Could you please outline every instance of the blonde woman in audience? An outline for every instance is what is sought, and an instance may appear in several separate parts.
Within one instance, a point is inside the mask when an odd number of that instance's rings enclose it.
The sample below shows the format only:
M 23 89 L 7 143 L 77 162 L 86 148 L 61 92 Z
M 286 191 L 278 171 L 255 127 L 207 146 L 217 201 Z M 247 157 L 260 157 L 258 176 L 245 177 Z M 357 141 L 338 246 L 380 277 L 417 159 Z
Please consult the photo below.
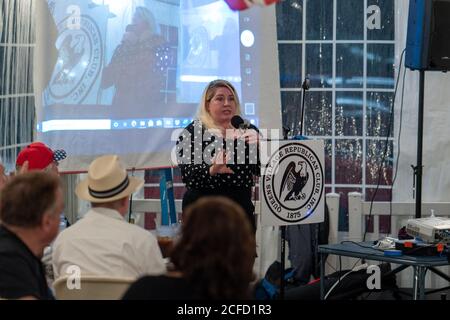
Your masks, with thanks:
M 195 299 L 250 299 L 250 282 L 254 279 L 253 266 L 255 255 L 255 239 L 252 227 L 242 208 L 236 203 L 226 197 L 203 197 L 188 207 L 185 213 L 180 237 L 176 242 L 170 256 L 172 268 L 166 275 L 156 276 L 146 276 L 134 283 L 124 295 L 124 299 L 140 299 L 161 300 L 172 299 L 176 300 Z

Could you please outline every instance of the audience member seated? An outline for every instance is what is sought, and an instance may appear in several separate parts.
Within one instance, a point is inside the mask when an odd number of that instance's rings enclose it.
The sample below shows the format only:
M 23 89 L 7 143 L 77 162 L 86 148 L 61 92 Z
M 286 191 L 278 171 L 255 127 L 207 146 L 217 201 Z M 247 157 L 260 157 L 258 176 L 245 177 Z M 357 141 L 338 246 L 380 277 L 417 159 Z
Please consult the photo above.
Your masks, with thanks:
M 61 149 L 53 151 L 53 150 L 43 143 L 39 142 L 33 142 L 25 148 L 20 151 L 17 157 L 16 162 L 16 169 L 18 174 L 30 171 L 36 170 L 40 170 L 54 173 L 59 175 L 59 169 L 58 171 L 59 162 L 67 157 L 67 155 L 65 151 Z M 61 220 L 68 226 L 70 225 L 66 217 L 61 213 Z
M 193 299 L 250 299 L 250 282 L 255 278 L 252 270 L 255 257 L 255 240 L 252 227 L 242 208 L 231 200 L 223 197 L 206 197 L 198 200 L 186 209 L 181 229 L 181 233 L 172 250 L 170 256 L 172 266 L 166 275 L 144 277 L 135 282 L 124 295 L 124 299 L 131 300 L 140 299 L 163 300 L 172 299 L 176 300 Z
M 76 189 L 76 193 L 79 198 L 91 202 L 92 208 L 86 213 L 84 217 L 60 233 L 54 243 L 52 257 L 55 279 L 71 274 L 74 266 L 80 267 L 81 275 L 94 275 L 137 278 L 147 274 L 162 274 L 167 270 L 156 239 L 154 235 L 142 228 L 127 222 L 125 218 L 129 208 L 129 196 L 143 185 L 144 181 L 138 178 L 128 176 L 117 155 L 106 155 L 95 159 L 89 166 L 87 178 L 79 183 Z
M 18 155 L 16 161 L 16 168 L 17 174 L 19 174 L 30 171 L 38 170 L 53 173 L 59 176 L 58 166 L 60 161 L 65 159 L 67 155 L 63 149 L 53 151 L 50 147 L 41 142 L 34 142 L 21 150 Z M 47 278 L 49 284 L 53 283 L 54 277 L 52 266 L 51 255 L 52 246 L 50 245 L 44 249 L 44 253 L 42 258 Z M 60 219 L 60 226 L 68 227 L 70 225 L 63 212 L 61 212 Z
M 64 208 L 63 193 L 57 175 L 36 171 L 22 174 L 10 180 L 2 191 L 0 203 L 0 218 L 2 222 L 0 226 L 0 297 L 10 299 L 53 299 L 53 296 L 47 285 L 43 266 L 40 260 L 44 249 L 57 236 L 60 219 L 60 214 Z

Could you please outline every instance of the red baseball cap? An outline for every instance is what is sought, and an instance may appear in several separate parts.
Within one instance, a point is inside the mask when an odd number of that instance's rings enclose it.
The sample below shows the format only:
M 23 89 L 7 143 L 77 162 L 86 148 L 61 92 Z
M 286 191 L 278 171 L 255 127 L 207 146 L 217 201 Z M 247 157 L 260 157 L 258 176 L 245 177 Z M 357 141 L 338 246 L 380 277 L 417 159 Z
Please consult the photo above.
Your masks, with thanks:
M 26 160 L 28 163 L 28 170 L 41 170 L 45 168 L 49 165 L 54 161 L 58 161 L 66 158 L 66 152 L 63 150 L 56 150 L 55 152 L 43 143 L 39 142 L 34 142 L 27 146 L 26 148 L 22 149 L 18 155 L 16 162 L 16 166 L 22 166 Z

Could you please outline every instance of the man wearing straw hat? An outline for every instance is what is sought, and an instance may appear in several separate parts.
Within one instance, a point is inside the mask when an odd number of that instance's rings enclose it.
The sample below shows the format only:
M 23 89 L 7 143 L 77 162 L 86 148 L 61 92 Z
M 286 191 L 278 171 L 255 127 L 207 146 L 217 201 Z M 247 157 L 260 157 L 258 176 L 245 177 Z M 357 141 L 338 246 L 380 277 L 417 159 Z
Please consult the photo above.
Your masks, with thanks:
M 121 164 L 117 155 L 105 155 L 94 160 L 89 166 L 87 178 L 79 183 L 75 191 L 78 197 L 91 202 L 92 208 L 86 213 L 84 217 L 69 228 L 60 233 L 54 243 L 52 259 L 56 279 L 62 276 L 70 275 L 76 267 L 81 271 L 81 275 L 95 275 L 137 278 L 145 274 L 163 274 L 166 270 L 164 261 L 156 239 L 151 233 L 140 227 L 128 223 L 125 218 L 129 208 L 129 196 L 143 186 L 144 180 L 134 177 L 129 177 Z

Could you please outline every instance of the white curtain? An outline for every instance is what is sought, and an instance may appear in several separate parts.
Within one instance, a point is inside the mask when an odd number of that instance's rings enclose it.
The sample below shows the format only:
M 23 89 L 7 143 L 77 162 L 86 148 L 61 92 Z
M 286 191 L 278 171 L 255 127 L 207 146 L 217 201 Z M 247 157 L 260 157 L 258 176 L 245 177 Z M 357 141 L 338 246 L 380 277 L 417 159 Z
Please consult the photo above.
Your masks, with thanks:
M 450 124 L 450 74 L 441 72 L 425 72 L 424 122 L 423 153 L 423 179 L 422 202 L 445 201 L 450 201 L 450 160 Z M 398 170 L 398 175 L 393 190 L 394 201 L 413 201 L 413 172 L 411 165 L 417 165 L 418 96 L 419 84 L 419 72 L 407 69 L 406 73 L 403 109 L 402 129 L 400 143 L 401 149 Z M 396 22 L 396 66 L 398 66 L 401 53 L 406 45 L 409 0 L 400 0 L 395 2 L 397 7 Z M 396 99 L 395 112 L 395 137 L 398 137 L 400 114 L 402 82 L 403 69 L 402 69 L 399 87 Z M 397 151 L 398 141 L 396 140 L 395 156 L 397 157 Z M 430 212 L 422 212 L 422 216 L 428 216 Z
M 32 68 L 32 55 L 34 43 L 33 24 L 33 14 L 35 0 L 2 0 L 0 4 L 0 44 L 1 48 L 0 61 L 0 155 L 8 171 L 14 170 L 14 163 L 19 147 L 28 143 L 33 139 L 34 103 L 31 72 Z

